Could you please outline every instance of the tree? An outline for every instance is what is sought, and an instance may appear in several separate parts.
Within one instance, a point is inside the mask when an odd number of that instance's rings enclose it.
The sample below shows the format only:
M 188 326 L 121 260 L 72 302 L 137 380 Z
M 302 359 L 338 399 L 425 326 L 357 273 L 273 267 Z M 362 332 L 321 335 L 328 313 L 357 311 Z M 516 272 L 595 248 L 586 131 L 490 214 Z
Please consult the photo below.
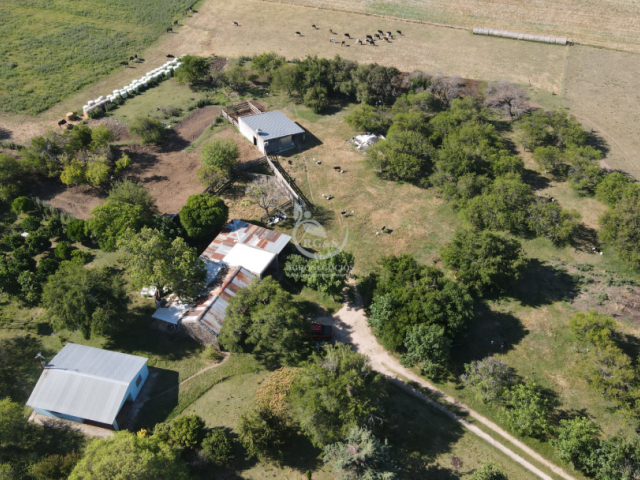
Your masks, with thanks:
M 474 471 L 469 480 L 508 480 L 507 475 L 501 470 L 499 466 L 492 462 L 488 462 L 483 464 L 482 466 Z
M 307 89 L 303 97 L 303 101 L 304 105 L 312 109 L 314 113 L 320 113 L 329 106 L 329 102 L 327 88 L 321 85 L 315 85 Z
M 514 117 L 519 118 L 524 114 L 528 112 L 530 108 L 527 99 L 526 94 L 522 88 L 515 84 L 505 81 L 490 82 L 485 92 L 485 104 L 490 108 L 503 111 L 508 116 L 511 121 Z
M 167 131 L 160 120 L 154 118 L 141 116 L 136 116 L 129 127 L 129 131 L 136 136 L 140 138 L 143 145 L 151 143 L 161 143 L 164 139 L 166 137 Z M 182 69 L 178 69 L 179 72 Z
M 207 433 L 201 444 L 202 451 L 210 462 L 216 465 L 221 466 L 229 464 L 234 457 L 232 453 L 233 449 L 232 442 L 227 433 L 222 429 L 216 428 Z
M 354 257 L 352 253 L 341 251 L 338 253 L 328 258 L 322 258 L 305 261 L 303 257 L 299 255 L 291 255 L 287 260 L 284 270 L 287 277 L 300 281 L 315 290 L 329 294 L 334 298 L 342 292 L 352 269 L 354 265 Z
M 383 443 L 374 436 L 371 431 L 363 428 L 352 428 L 344 441 L 328 445 L 324 449 L 323 462 L 333 464 L 333 471 L 339 480 L 391 480 L 396 478 L 395 474 L 397 470 L 391 459 L 391 448 L 387 441 Z
M 600 447 L 592 458 L 590 464 L 591 471 L 595 471 L 595 478 L 598 480 L 635 480 L 640 475 L 640 439 L 636 436 L 627 439 L 622 432 L 620 432 L 605 441 L 601 442 Z
M 193 84 L 199 83 L 205 81 L 210 72 L 210 62 L 208 58 L 192 55 L 186 55 L 180 58 L 181 67 L 174 72 L 174 75 L 178 83 L 182 84 L 186 83 Z
M 378 335 L 378 332 L 391 317 L 397 305 L 397 303 L 390 294 L 384 294 L 376 297 L 370 307 L 370 314 L 368 318 L 368 325 L 374 329 L 374 335 Z
M 537 236 L 544 236 L 550 239 L 552 243 L 558 246 L 562 246 L 570 241 L 577 229 L 581 217 L 580 213 L 575 210 L 565 210 L 556 202 L 550 202 L 545 199 L 540 199 L 530 204 L 526 212 L 526 224 L 529 230 Z
M 57 454 L 49 455 L 41 459 L 33 466 L 32 473 L 35 480 L 66 480 L 82 457 L 82 455 L 77 453 L 72 453 L 63 456 Z
M 596 198 L 609 206 L 613 206 L 626 195 L 629 195 L 636 191 L 640 197 L 640 184 L 634 183 L 633 179 L 620 172 L 613 172 L 605 175 L 596 188 L 595 193 Z
M 86 164 L 85 171 L 85 177 L 88 182 L 95 186 L 97 186 L 107 181 L 111 172 L 111 168 L 109 160 L 104 156 L 92 155 Z
M 126 204 L 140 206 L 145 216 L 149 216 L 158 214 L 158 210 L 155 199 L 150 193 L 141 183 L 132 181 L 128 179 L 124 179 L 114 183 L 108 195 L 108 200 L 119 202 Z
M 349 344 L 326 345 L 322 353 L 315 352 L 300 373 L 299 380 L 294 386 L 291 394 L 292 412 L 301 429 L 314 445 L 322 446 L 334 443 L 348 435 L 352 428 L 366 424 L 372 428 L 381 416 L 381 405 L 384 395 L 384 384 L 381 378 L 372 371 L 368 358 L 351 350 Z
M 245 193 L 249 200 L 264 210 L 266 215 L 269 215 L 271 210 L 281 205 L 288 200 L 287 196 L 274 178 L 261 176 L 252 181 L 252 182 L 246 189 Z
M 256 69 L 261 76 L 267 77 L 267 80 L 271 80 L 273 71 L 286 64 L 286 60 L 284 57 L 272 52 L 265 52 L 254 57 L 252 61 L 252 67 Z
M 584 361 L 584 374 L 585 378 L 593 390 L 600 392 L 606 397 L 618 402 L 624 402 L 632 386 L 635 382 L 636 376 L 631 358 L 627 355 L 619 348 L 612 344 L 606 344 L 603 346 L 590 349 Z
M 600 427 L 586 417 L 576 417 L 578 418 L 560 420 L 557 439 L 553 439 L 550 443 L 556 450 L 556 454 L 561 461 L 568 464 L 571 463 L 574 469 L 587 473 L 591 473 L 589 466 L 592 457 L 600 445 L 600 441 L 599 437 L 601 433 Z
M 298 87 L 297 67 L 294 65 L 285 64 L 273 71 L 271 86 L 276 91 L 282 90 L 286 91 L 287 95 L 291 97 Z
M 599 220 L 600 226 L 599 236 L 602 241 L 614 248 L 619 256 L 630 264 L 633 268 L 640 269 L 640 188 L 637 191 L 623 196 L 616 204 L 615 208 L 611 208 L 602 215 Z
M 228 215 L 228 207 L 221 198 L 212 196 L 207 194 L 197 194 L 189 197 L 185 205 L 181 210 L 179 215 L 181 223 L 190 238 L 201 240 L 207 240 L 213 238 L 216 233 L 220 231 L 227 221 Z
M 4 154 L 0 154 L 0 200 L 8 202 L 25 192 L 28 179 L 27 172 L 24 165 L 25 162 Z
M 92 129 L 86 125 L 76 125 L 73 129 L 65 131 L 65 143 L 64 150 L 71 155 L 81 151 L 87 151 L 91 149 L 92 137 Z
M 462 82 L 459 76 L 444 77 L 440 74 L 435 74 L 430 80 L 430 84 L 427 90 L 430 92 L 441 101 L 444 106 L 447 107 L 451 105 L 453 101 L 459 97 L 460 93 L 460 86 Z
M 234 90 L 239 90 L 243 88 L 247 85 L 247 70 L 241 66 L 237 65 L 230 67 L 224 71 L 223 80 L 224 84 Z
M 541 391 L 536 382 L 526 382 L 528 383 L 514 385 L 503 394 L 504 398 L 504 403 L 507 408 L 504 412 L 505 423 L 514 431 L 518 434 L 528 436 L 541 438 L 546 436 L 551 430 L 550 416 L 553 409 L 549 400 Z
M 69 480 L 99 480 L 116 479 L 139 480 L 153 478 L 159 480 L 187 480 L 189 476 L 187 468 L 178 451 L 171 448 L 155 436 L 139 436 L 126 431 L 120 431 L 110 438 L 95 440 L 88 445 L 85 455 L 80 461 L 69 476 Z
M 35 256 L 44 252 L 48 250 L 52 245 L 52 244 L 47 235 L 40 233 L 34 233 L 29 235 L 26 239 L 26 244 L 31 254 Z
M 20 449 L 28 443 L 28 439 L 32 426 L 24 415 L 24 408 L 21 404 L 14 402 L 9 398 L 0 399 L 0 450 L 4 452 L 9 452 L 13 450 Z
M 450 353 L 451 341 L 447 336 L 443 327 L 436 325 L 430 325 L 420 324 L 412 327 L 407 333 L 404 345 L 407 351 L 401 358 L 402 363 L 409 366 L 419 365 L 423 373 L 430 377 L 435 376 L 439 369 L 448 363 Z
M 395 130 L 385 140 L 381 140 L 367 149 L 367 158 L 369 163 L 379 169 L 383 177 L 394 180 L 418 181 L 422 179 L 431 166 L 429 161 L 432 150 L 426 138 L 416 131 Z
M 477 398 L 481 400 L 485 403 L 494 403 L 500 400 L 505 392 L 515 381 L 514 377 L 515 373 L 513 369 L 507 366 L 503 361 L 495 359 L 491 356 L 478 361 L 474 361 L 469 364 L 465 364 L 465 373 L 461 377 L 462 382 L 468 387 L 475 391 Z
M 295 362 L 299 357 L 301 347 L 310 333 L 310 324 L 305 320 L 293 298 L 273 278 L 268 277 L 260 280 L 256 279 L 253 283 L 237 292 L 235 296 L 229 299 L 225 322 L 218 338 L 219 342 L 226 348 L 232 351 L 248 350 L 269 361 Z
M 67 224 L 67 228 L 66 233 L 68 238 L 73 241 L 78 242 L 84 242 L 87 238 L 86 229 L 84 220 L 74 219 Z
M 78 185 L 84 183 L 85 179 L 85 164 L 77 159 L 72 159 L 63 169 L 60 175 L 60 180 L 66 185 Z
M 612 343 L 612 336 L 615 329 L 615 322 L 611 317 L 598 313 L 594 310 L 590 310 L 587 314 L 580 312 L 576 313 L 569 321 L 569 326 L 577 341 L 583 343 L 601 347 Z
M 98 242 L 101 249 L 108 252 L 115 251 L 118 238 L 128 229 L 135 231 L 140 230 L 145 224 L 145 213 L 143 209 L 140 205 L 134 205 L 118 201 L 108 200 L 104 204 L 93 209 L 91 212 L 93 216 L 86 221 L 86 229 Z
M 117 139 L 115 133 L 107 128 L 106 125 L 99 125 L 91 130 L 91 139 L 92 139 L 90 147 L 93 150 L 106 147 L 112 142 Z
M 560 150 L 554 146 L 539 146 L 533 152 L 533 158 L 538 164 L 544 168 L 545 172 L 550 171 L 554 171 L 558 169 L 564 160 Z
M 596 188 L 605 176 L 605 171 L 596 163 L 589 159 L 581 158 L 573 159 L 568 171 L 568 177 L 572 188 L 577 191 L 578 194 L 584 196 L 590 196 L 594 195 Z
M 223 179 L 228 177 L 232 169 L 236 167 L 238 159 L 240 154 L 238 144 L 230 138 L 225 139 L 216 139 L 202 147 L 200 159 L 202 166 L 198 173 L 208 186 L 215 186 Z
M 129 301 L 124 281 L 119 274 L 104 268 L 87 269 L 81 264 L 70 262 L 60 266 L 54 275 L 50 276 L 48 281 L 43 290 L 42 303 L 53 326 L 57 329 L 79 330 L 85 338 L 89 338 L 93 335 L 108 335 L 120 329 L 125 321 Z
M 27 213 L 33 210 L 35 207 L 32 200 L 24 196 L 20 196 L 22 197 L 15 198 L 11 204 L 11 209 L 14 213 L 18 214 Z
M 166 289 L 170 289 L 184 302 L 193 301 L 205 288 L 206 270 L 204 263 L 199 257 L 195 249 L 187 245 L 183 238 L 178 237 L 171 241 L 160 232 L 149 228 L 144 228 L 138 233 L 128 230 L 119 238 L 117 244 L 119 253 L 135 288 L 140 288 L 144 286 L 154 286 L 157 290 L 157 298 L 163 298 Z
M 283 418 L 268 409 L 261 408 L 252 410 L 240 416 L 238 431 L 239 437 L 246 450 L 249 457 L 256 457 L 261 460 L 279 460 L 282 456 L 282 449 L 287 431 L 287 425 Z
M 521 276 L 527 264 L 527 258 L 519 241 L 488 231 L 479 232 L 472 230 L 458 230 L 454 235 L 453 239 L 443 247 L 441 253 L 443 260 L 448 268 L 456 270 L 458 279 L 482 295 L 483 291 L 492 290 L 503 292 L 510 288 Z
M 349 114 L 345 116 L 345 122 L 352 127 L 361 132 L 367 132 L 382 135 L 386 135 L 387 131 L 393 122 L 393 118 L 391 114 L 386 108 L 380 107 L 374 107 L 367 104 L 360 104 L 353 109 Z
M 60 241 L 54 250 L 54 255 L 58 258 L 62 260 L 68 260 L 71 258 L 71 254 L 72 248 L 70 243 L 66 241 Z
M 375 63 L 373 64 L 361 64 L 353 71 L 352 76 L 357 100 L 361 103 L 373 104 L 380 103 L 385 103 L 400 95 L 402 92 L 399 79 L 400 71 L 393 67 L 385 67 Z
M 181 416 L 172 423 L 169 435 L 170 444 L 183 448 L 190 448 L 194 449 L 198 447 L 203 439 L 205 434 L 205 424 L 202 418 L 195 414 L 190 415 Z

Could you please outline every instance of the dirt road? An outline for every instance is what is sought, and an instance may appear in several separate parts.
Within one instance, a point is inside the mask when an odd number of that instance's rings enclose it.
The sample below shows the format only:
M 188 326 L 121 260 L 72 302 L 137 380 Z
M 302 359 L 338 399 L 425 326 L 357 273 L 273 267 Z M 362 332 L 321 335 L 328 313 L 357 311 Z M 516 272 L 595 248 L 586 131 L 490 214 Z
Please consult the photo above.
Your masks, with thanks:
M 316 320 L 321 323 L 333 326 L 336 340 L 352 344 L 357 351 L 368 356 L 374 369 L 408 392 L 424 401 L 459 423 L 467 429 L 495 447 L 540 478 L 547 480 L 553 480 L 550 476 L 510 449 L 509 443 L 521 450 L 540 464 L 545 466 L 555 474 L 566 480 L 577 480 L 506 432 L 497 425 L 438 389 L 408 369 L 404 367 L 382 347 L 378 343 L 368 326 L 362 303 L 361 295 L 357 294 L 354 303 L 346 302 L 334 317 L 323 317 Z M 429 398 L 407 384 L 404 379 L 408 379 L 433 393 L 439 398 L 475 421 L 480 423 L 502 437 L 506 442 L 500 443 L 476 425 L 471 423 L 439 403 Z

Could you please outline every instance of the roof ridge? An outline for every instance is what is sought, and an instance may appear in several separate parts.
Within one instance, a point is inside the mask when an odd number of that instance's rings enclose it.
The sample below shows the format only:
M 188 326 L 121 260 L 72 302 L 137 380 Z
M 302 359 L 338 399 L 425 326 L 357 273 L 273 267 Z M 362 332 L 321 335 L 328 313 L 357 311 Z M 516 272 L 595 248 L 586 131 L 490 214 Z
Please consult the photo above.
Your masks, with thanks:
M 84 377 L 97 379 L 120 384 L 129 386 L 130 381 L 128 382 L 113 379 L 97 375 L 94 375 L 73 370 L 65 368 L 58 367 L 46 365 L 45 369 L 45 373 L 47 371 L 55 371 L 68 373 L 73 374 Z M 140 372 L 138 371 L 136 374 Z

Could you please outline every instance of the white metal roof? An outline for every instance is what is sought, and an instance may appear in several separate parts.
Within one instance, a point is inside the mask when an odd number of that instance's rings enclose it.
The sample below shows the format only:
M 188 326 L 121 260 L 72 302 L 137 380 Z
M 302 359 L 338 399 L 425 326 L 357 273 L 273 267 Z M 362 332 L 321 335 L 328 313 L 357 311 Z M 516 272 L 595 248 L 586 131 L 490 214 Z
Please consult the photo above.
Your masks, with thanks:
M 280 111 L 272 111 L 268 112 L 240 117 L 237 121 L 243 122 L 256 133 L 260 129 L 259 136 L 266 140 L 297 134 L 304 133 L 304 130 Z
M 112 424 L 124 402 L 128 387 L 147 362 L 147 358 L 69 343 L 49 362 L 39 379 L 27 403 L 29 407 L 42 409 L 108 424 Z
M 269 252 L 243 244 L 237 243 L 225 257 L 223 262 L 232 267 L 235 266 L 240 266 L 256 275 L 261 276 L 276 256 L 276 254 Z

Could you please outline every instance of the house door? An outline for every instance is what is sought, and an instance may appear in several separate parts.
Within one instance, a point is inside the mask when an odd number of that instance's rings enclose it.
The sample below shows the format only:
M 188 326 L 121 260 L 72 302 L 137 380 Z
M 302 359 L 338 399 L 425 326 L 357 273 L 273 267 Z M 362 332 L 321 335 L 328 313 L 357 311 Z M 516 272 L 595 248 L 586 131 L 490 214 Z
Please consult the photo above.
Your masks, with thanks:
M 257 146 L 257 138 L 255 137 L 253 137 L 253 142 L 254 146 Z

